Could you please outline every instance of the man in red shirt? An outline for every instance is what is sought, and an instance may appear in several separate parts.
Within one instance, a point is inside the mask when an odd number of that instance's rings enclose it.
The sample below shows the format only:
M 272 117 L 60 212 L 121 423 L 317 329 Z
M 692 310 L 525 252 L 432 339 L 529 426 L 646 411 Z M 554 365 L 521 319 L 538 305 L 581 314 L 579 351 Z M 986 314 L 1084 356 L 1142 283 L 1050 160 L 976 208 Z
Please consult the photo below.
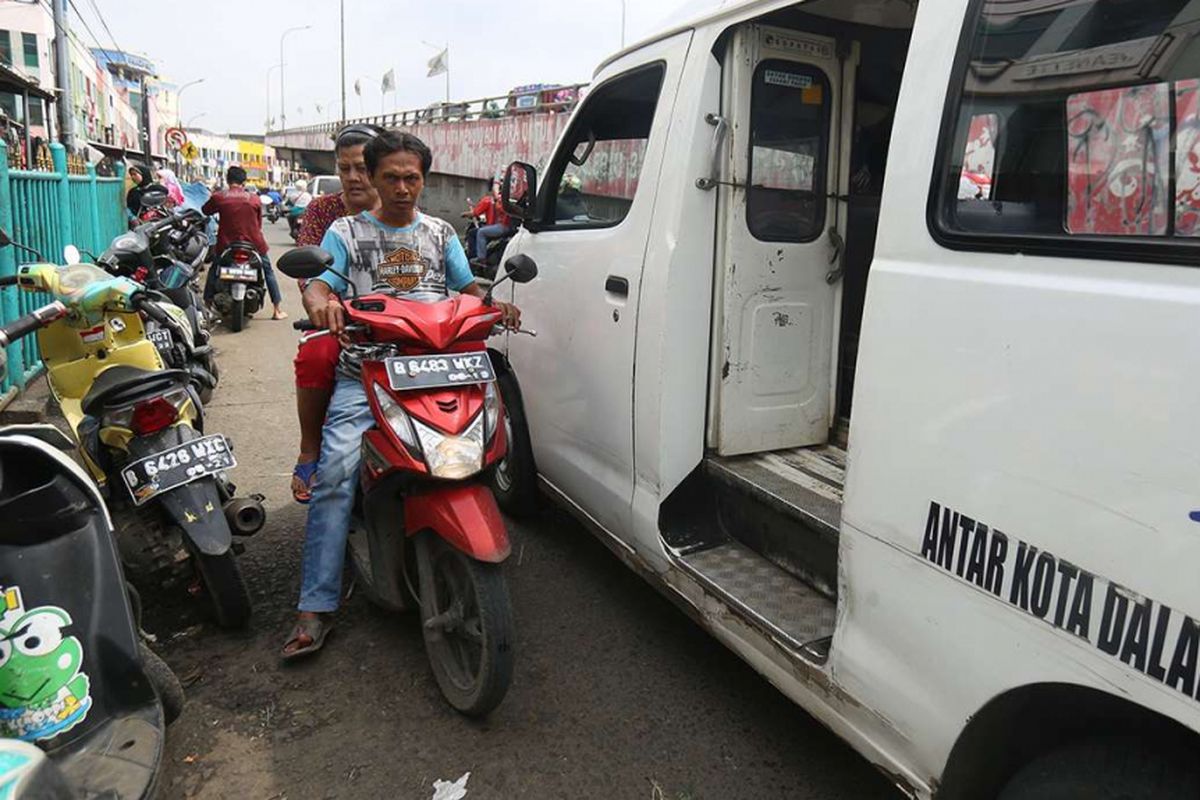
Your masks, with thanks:
M 233 166 L 228 169 L 226 177 L 228 189 L 214 193 L 202 208 L 202 213 L 209 215 L 220 215 L 215 253 L 219 256 L 234 242 L 240 241 L 252 244 L 263 259 L 265 281 L 274 309 L 272 319 L 287 319 L 287 314 L 281 310 L 281 293 L 268 257 L 268 246 L 262 233 L 262 206 L 257 196 L 245 190 L 246 172 L 242 167 Z M 209 271 L 205 292 L 205 302 L 211 302 L 215 289 L 215 269 Z
M 487 241 L 507 235 L 511 231 L 509 216 L 504 212 L 500 199 L 500 185 L 497 181 L 493 185 L 491 194 L 481 199 L 471 212 L 475 216 L 483 215 L 486 224 L 478 228 L 475 233 L 474 261 L 485 261 L 487 256 Z

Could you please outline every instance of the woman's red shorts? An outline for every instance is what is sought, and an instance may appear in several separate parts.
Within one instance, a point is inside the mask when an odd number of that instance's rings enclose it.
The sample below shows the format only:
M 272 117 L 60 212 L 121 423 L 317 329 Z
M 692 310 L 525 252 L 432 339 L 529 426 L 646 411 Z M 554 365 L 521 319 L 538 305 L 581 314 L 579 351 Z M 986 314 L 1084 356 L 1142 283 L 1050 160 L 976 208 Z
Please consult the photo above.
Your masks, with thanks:
M 318 336 L 309 336 L 301 339 L 294 362 L 296 388 L 332 391 L 335 384 L 335 372 L 340 352 L 340 344 L 337 337 L 327 334 Z

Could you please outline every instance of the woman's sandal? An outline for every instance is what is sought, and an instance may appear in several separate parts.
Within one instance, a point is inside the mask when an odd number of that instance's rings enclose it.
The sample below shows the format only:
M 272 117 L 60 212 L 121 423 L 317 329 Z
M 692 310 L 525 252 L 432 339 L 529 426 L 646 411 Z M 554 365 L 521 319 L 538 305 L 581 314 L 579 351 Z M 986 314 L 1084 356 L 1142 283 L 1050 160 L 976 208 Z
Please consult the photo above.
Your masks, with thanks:
M 281 658 L 285 661 L 291 661 L 315 653 L 321 649 L 333 627 L 330 614 L 319 614 L 315 617 L 300 618 L 285 643 L 281 651 Z M 307 638 L 310 643 L 288 650 L 293 643 L 298 644 L 303 638 Z
M 308 504 L 312 498 L 312 487 L 316 478 L 317 461 L 297 463 L 293 471 L 292 493 L 295 501 L 302 504 Z

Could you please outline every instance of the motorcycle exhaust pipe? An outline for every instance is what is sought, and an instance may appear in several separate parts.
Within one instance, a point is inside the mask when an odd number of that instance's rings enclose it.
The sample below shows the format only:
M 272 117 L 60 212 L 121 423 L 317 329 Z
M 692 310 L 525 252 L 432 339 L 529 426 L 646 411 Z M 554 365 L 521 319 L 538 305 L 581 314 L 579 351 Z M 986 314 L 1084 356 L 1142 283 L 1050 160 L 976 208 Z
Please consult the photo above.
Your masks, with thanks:
M 235 497 L 226 502 L 224 506 L 224 512 L 232 534 L 236 536 L 252 536 L 264 526 L 266 515 L 259 495 L 249 497 Z

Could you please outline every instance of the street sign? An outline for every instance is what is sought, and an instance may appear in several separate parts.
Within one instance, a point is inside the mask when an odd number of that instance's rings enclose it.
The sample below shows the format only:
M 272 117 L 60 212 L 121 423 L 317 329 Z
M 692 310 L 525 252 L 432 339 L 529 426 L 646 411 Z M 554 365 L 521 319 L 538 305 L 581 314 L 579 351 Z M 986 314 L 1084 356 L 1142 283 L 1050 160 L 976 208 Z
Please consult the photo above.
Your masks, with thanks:
M 184 159 L 190 163 L 195 161 L 199 154 L 199 150 L 194 143 L 188 141 L 179 149 Z
M 176 127 L 172 127 L 167 129 L 164 135 L 165 141 L 168 147 L 173 150 L 181 150 L 188 142 L 188 138 L 186 133 L 182 128 Z

